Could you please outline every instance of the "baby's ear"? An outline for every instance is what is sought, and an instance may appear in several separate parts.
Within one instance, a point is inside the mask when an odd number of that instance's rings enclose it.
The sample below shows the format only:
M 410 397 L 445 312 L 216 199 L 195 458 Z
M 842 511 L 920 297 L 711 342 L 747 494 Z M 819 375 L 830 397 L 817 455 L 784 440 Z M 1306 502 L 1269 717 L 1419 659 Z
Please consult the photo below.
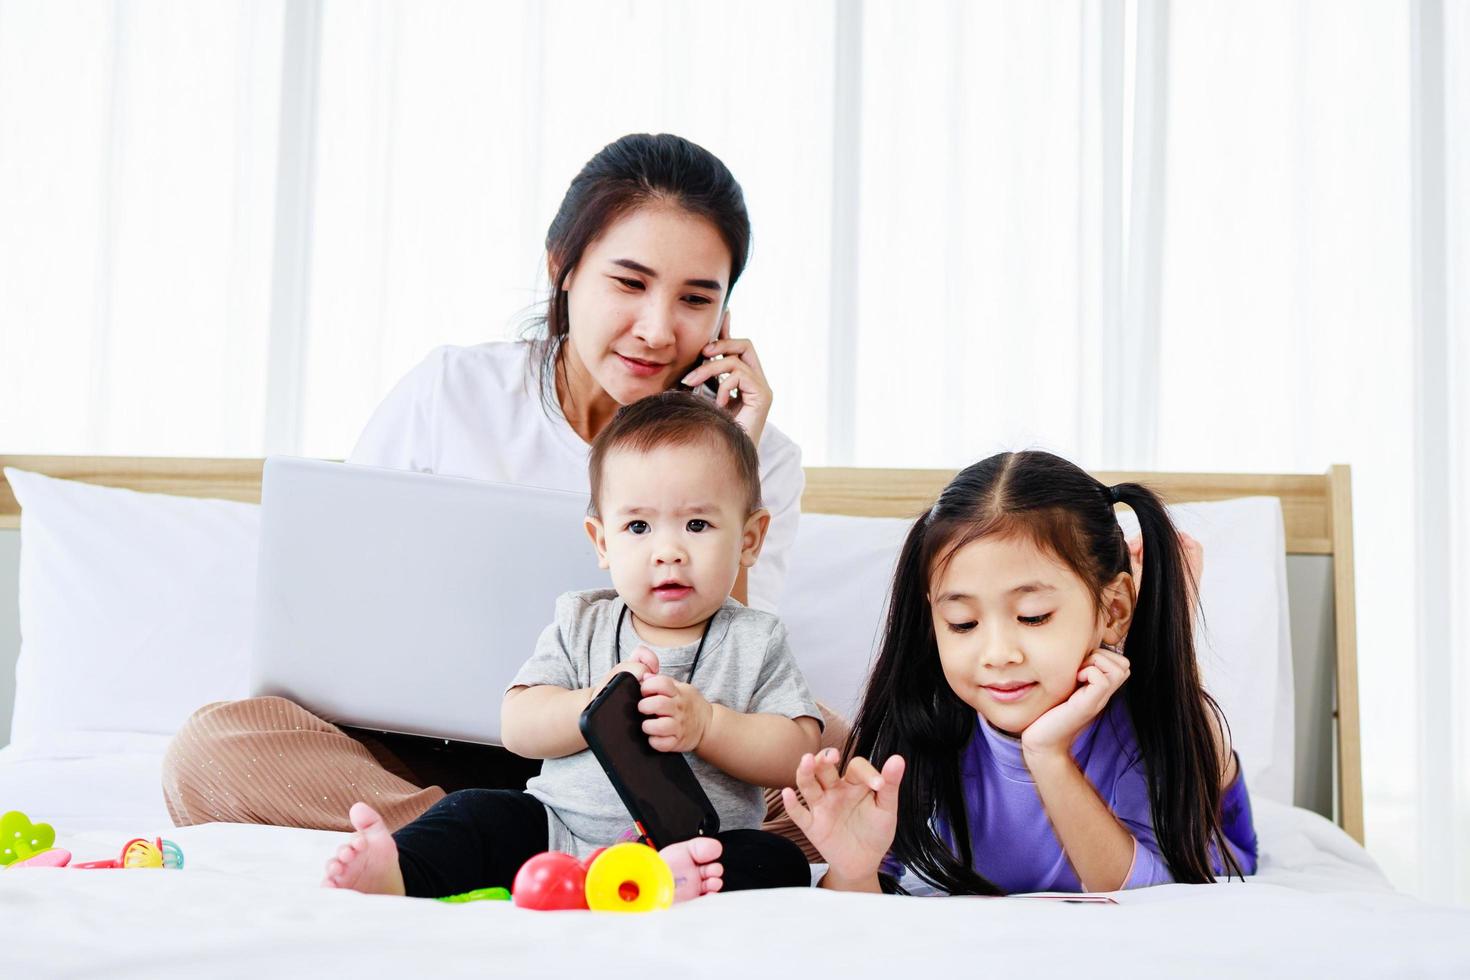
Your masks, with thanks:
M 1136 601 L 1136 594 L 1132 575 L 1126 571 L 1118 575 L 1103 588 L 1103 621 L 1104 631 L 1103 640 L 1110 644 L 1121 644 L 1126 635 L 1134 613 Z
M 746 568 L 753 567 L 761 551 L 770 523 L 771 515 L 768 510 L 762 508 L 757 510 L 748 517 L 743 528 L 741 565 Z
M 606 569 L 610 567 L 607 557 L 606 540 L 604 526 L 599 517 L 587 516 L 584 522 L 584 527 L 598 553 L 599 568 Z

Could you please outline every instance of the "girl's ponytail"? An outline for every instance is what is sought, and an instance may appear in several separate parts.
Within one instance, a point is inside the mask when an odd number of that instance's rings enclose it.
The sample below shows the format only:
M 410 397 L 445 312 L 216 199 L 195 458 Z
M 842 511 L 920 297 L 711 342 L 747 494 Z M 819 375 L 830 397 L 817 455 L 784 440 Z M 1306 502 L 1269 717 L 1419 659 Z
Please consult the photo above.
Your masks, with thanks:
M 1195 585 L 1176 529 L 1158 495 L 1138 483 L 1125 483 L 1106 489 L 1112 501 L 1125 503 L 1137 516 L 1143 541 L 1142 583 L 1124 648 L 1132 670 L 1124 690 L 1138 743 L 1146 765 L 1156 839 L 1176 881 L 1190 883 L 1214 881 L 1212 853 L 1219 855 L 1233 873 L 1244 876 L 1224 837 L 1219 817 L 1223 763 L 1216 733 L 1229 737 L 1223 714 L 1201 684 L 1195 654 L 1193 621 Z

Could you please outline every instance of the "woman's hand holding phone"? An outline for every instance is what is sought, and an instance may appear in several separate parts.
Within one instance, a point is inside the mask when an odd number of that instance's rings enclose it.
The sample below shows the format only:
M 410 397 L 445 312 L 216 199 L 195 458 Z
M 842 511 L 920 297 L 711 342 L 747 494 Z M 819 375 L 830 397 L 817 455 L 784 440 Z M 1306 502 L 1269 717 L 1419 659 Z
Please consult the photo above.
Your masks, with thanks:
M 703 348 L 700 363 L 681 380 L 684 385 L 694 388 L 712 379 L 719 379 L 715 403 L 730 409 L 757 447 L 771 406 L 772 393 L 751 340 L 730 337 L 730 312 L 725 310 L 717 338 Z

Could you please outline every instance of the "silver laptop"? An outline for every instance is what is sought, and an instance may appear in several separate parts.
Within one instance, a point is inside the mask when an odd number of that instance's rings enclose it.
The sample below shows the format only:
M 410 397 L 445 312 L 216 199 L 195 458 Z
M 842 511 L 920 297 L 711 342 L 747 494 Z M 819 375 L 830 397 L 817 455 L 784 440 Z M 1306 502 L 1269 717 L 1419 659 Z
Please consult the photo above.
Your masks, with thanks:
M 331 722 L 378 730 L 500 745 L 500 708 L 504 689 L 531 653 L 542 630 L 553 621 L 556 596 L 571 590 L 611 587 L 608 573 L 598 568 L 595 550 L 583 529 L 587 495 L 338 463 L 275 456 L 266 461 L 263 480 L 256 630 L 252 663 L 252 694 L 284 696 Z

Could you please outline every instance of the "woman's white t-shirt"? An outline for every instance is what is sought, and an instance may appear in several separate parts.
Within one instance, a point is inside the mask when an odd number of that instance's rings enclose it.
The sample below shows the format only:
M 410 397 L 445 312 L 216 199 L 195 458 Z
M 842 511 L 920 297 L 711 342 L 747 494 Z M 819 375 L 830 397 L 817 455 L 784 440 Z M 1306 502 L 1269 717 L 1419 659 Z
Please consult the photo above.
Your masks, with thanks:
M 349 459 L 353 463 L 588 493 L 587 461 L 590 448 L 572 429 L 551 397 L 549 411 L 527 364 L 532 347 L 526 342 L 491 342 L 469 347 L 444 346 L 433 351 L 395 386 L 372 416 Z M 789 551 L 795 538 L 804 481 L 799 448 L 773 425 L 765 425 L 759 449 L 763 504 L 773 515 L 764 547 L 748 578 L 748 606 L 775 613 L 785 578 Z

